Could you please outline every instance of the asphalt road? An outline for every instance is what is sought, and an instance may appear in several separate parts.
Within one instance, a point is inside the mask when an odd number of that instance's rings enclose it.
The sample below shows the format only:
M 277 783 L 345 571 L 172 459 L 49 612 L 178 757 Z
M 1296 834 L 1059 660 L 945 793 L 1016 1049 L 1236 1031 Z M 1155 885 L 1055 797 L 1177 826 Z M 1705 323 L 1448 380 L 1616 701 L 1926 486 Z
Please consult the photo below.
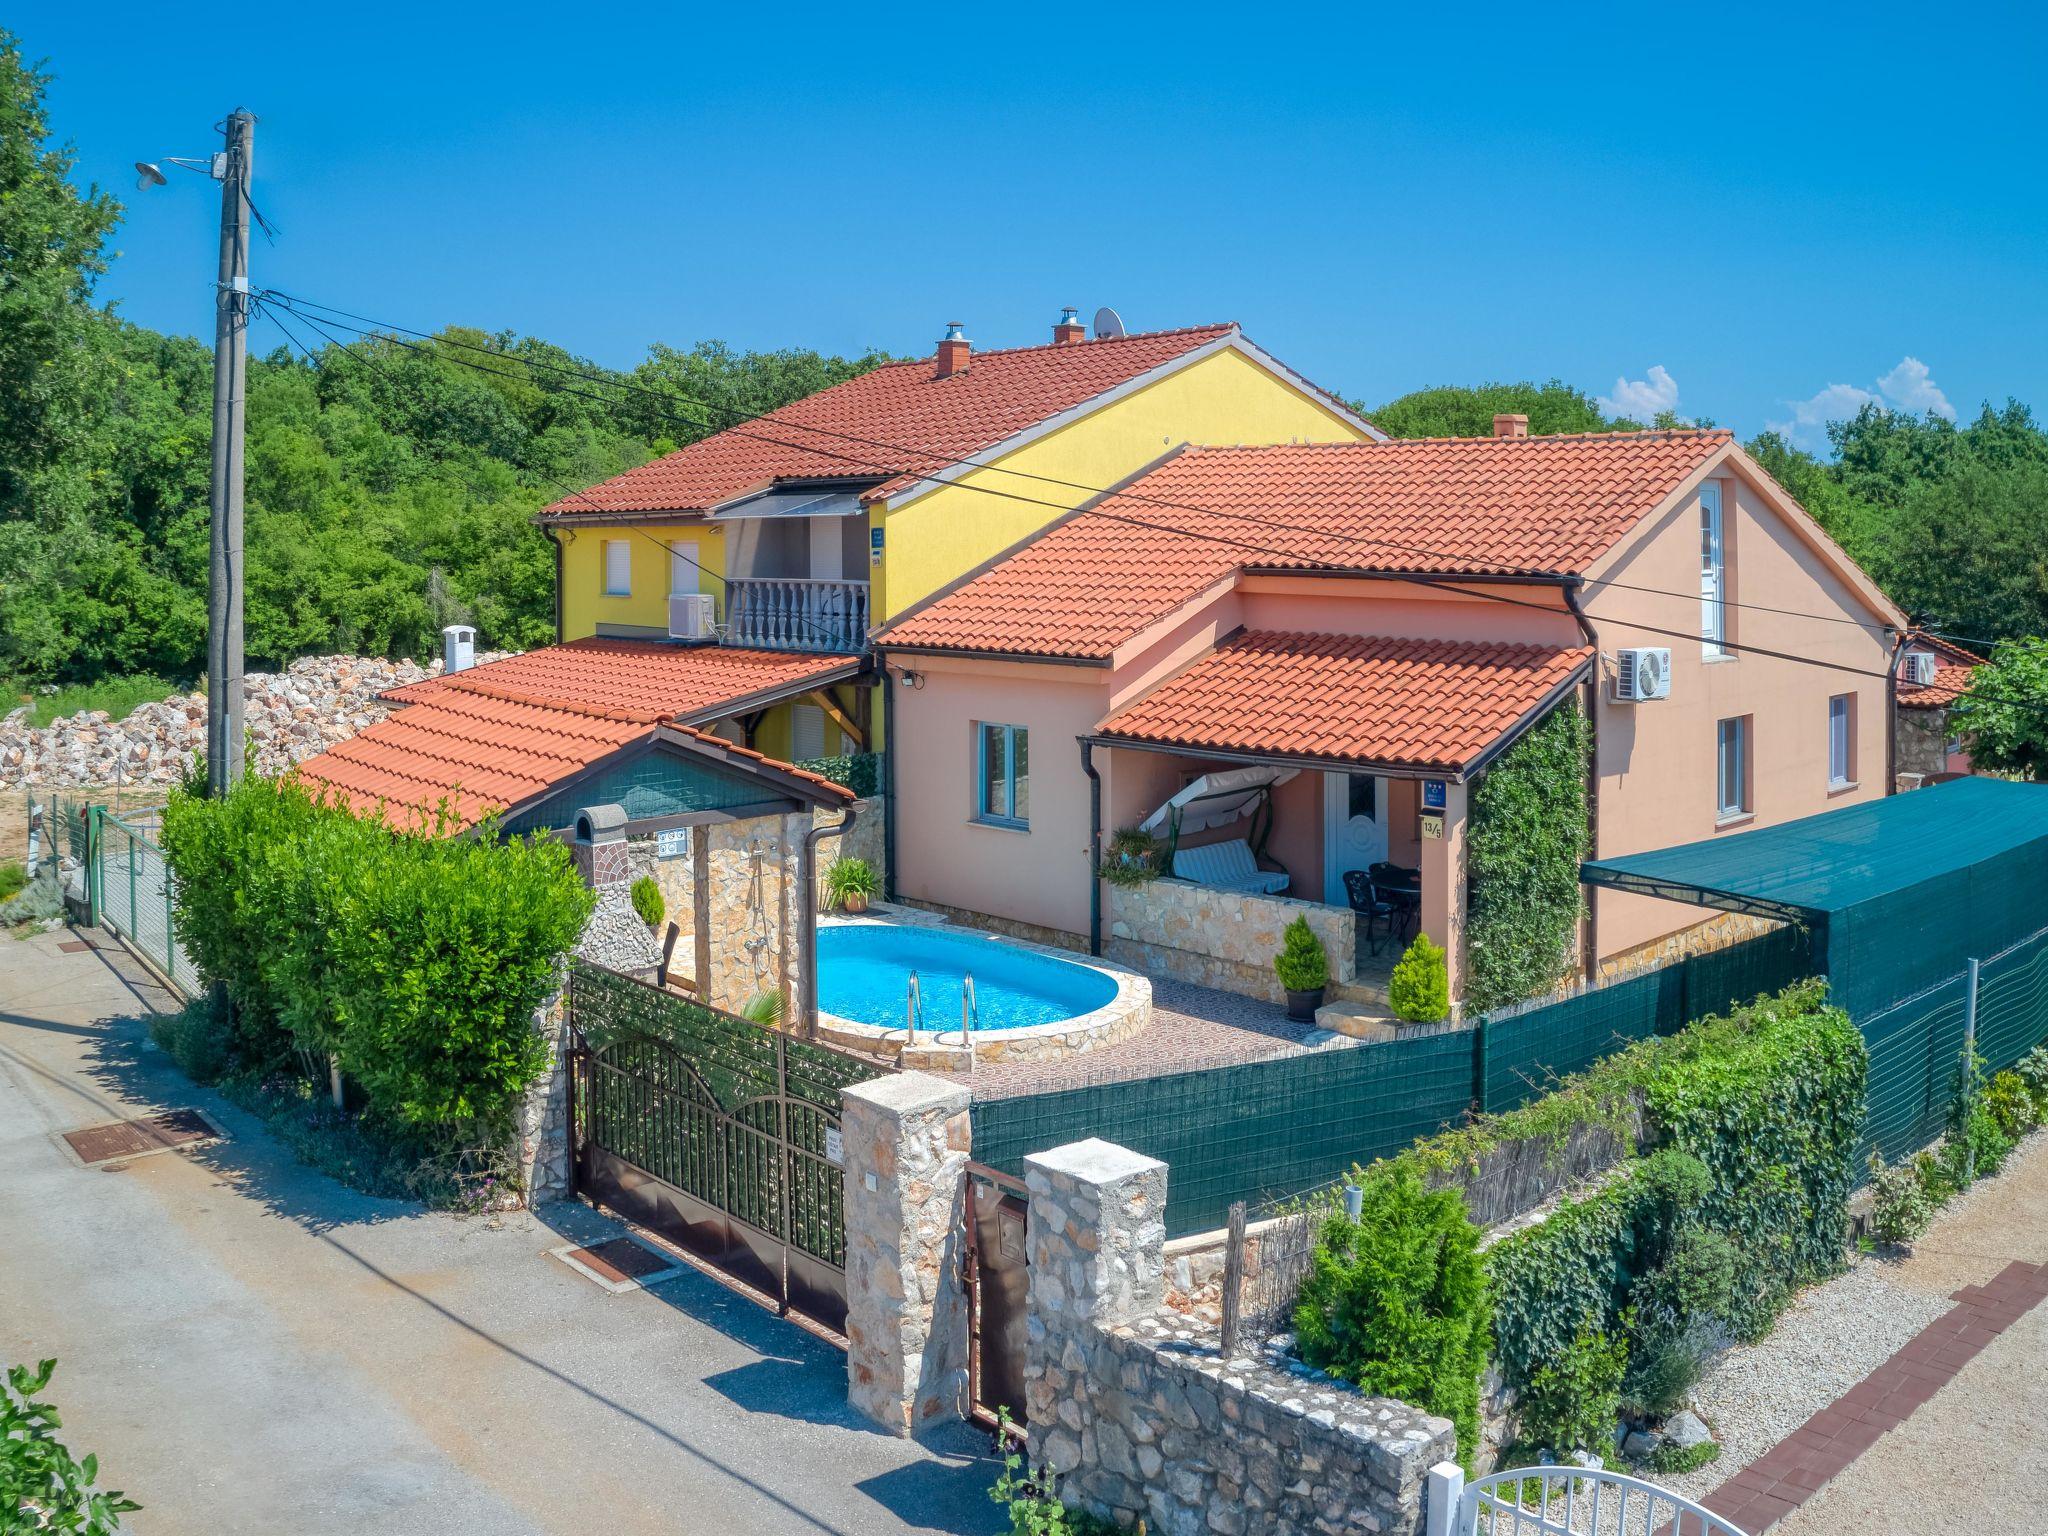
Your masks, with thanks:
M 867 1428 L 845 1407 L 843 1356 L 695 1272 L 648 1290 L 612 1296 L 546 1254 L 554 1246 L 614 1235 L 616 1225 L 577 1205 L 492 1222 L 461 1220 L 355 1194 L 299 1164 L 251 1118 L 185 1079 L 147 1042 L 138 967 L 60 948 L 61 932 L 0 945 L 0 1357 L 60 1360 L 52 1391 L 74 1451 L 99 1453 L 104 1478 L 146 1505 L 123 1526 L 140 1533 L 335 1533 L 724 1532 L 870 1533 L 999 1531 L 984 1438 L 960 1427 L 922 1447 Z M 64 1153 L 58 1134 L 154 1107 L 205 1108 L 232 1137 L 207 1151 L 146 1155 L 108 1172 L 82 1168 Z

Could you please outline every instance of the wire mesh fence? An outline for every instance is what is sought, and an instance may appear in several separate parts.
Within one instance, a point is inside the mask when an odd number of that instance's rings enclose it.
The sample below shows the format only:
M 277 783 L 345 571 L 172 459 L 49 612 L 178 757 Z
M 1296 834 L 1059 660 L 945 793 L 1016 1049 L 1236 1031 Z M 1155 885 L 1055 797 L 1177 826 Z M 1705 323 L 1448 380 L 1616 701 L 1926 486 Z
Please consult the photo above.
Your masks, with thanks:
M 152 828 L 94 807 L 88 840 L 95 855 L 91 881 L 96 912 L 102 924 L 121 935 L 136 951 L 187 997 L 196 997 L 203 987 L 197 970 L 179 942 L 170 870 L 161 847 L 149 834 Z
M 1345 1210 L 1342 1184 L 1331 1184 L 1298 1196 L 1250 1207 L 1241 1202 L 1232 1208 L 1226 1245 L 1221 1334 L 1226 1351 L 1265 1339 L 1290 1327 L 1303 1286 L 1312 1268 L 1318 1237 L 1329 1218 Z

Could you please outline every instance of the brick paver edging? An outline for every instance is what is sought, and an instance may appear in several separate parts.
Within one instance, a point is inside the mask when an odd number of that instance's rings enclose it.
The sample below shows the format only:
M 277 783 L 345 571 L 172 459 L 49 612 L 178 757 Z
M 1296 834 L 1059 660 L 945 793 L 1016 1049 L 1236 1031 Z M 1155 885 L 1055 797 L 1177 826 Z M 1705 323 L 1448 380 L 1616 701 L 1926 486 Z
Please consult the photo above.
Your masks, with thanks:
M 2013 1262 L 1986 1284 L 1967 1287 L 1952 1294 L 1957 1305 L 1922 1331 L 1854 1387 L 1707 1496 L 1703 1505 L 1755 1536 L 1797 1508 L 1949 1382 L 1978 1352 L 2048 1295 L 2048 1266 Z

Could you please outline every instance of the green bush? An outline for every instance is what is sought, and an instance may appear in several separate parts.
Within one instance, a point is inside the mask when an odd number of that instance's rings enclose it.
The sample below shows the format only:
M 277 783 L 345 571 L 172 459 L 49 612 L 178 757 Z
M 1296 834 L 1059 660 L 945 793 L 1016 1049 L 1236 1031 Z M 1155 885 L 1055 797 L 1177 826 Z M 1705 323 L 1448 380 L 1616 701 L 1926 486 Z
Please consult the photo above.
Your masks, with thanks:
M 1049 1471 L 1029 1472 L 1017 1441 L 1012 1437 L 1008 1415 L 999 1408 L 998 1442 L 1002 1452 L 1002 1470 L 988 1497 L 1003 1509 L 1009 1522 L 1009 1536 L 1118 1536 L 1116 1526 L 1084 1511 L 1068 1507 L 1059 1499 L 1057 1478 Z
M 1450 1002 L 1445 951 L 1431 941 L 1427 933 L 1419 933 L 1394 966 L 1388 986 L 1389 1006 L 1397 1017 L 1409 1022 L 1430 1023 L 1442 1021 L 1449 1015 Z
M 880 891 L 880 882 L 871 866 L 863 858 L 844 856 L 837 859 L 827 868 L 826 883 L 828 898 L 833 907 L 842 906 L 849 896 L 858 896 L 872 901 Z
M 1625 1340 L 1582 1329 L 1555 1357 L 1532 1371 L 1518 1404 L 1521 1439 L 1551 1449 L 1558 1459 L 1572 1451 L 1590 1451 L 1604 1456 L 1611 1453 L 1620 1412 L 1621 1388 L 1629 1357 Z
M 10 899 L 23 889 L 27 882 L 26 868 L 17 862 L 0 863 L 0 903 Z
M 665 899 L 658 883 L 652 876 L 642 875 L 634 880 L 630 888 L 630 899 L 636 915 L 651 928 L 659 928 L 666 915 Z
M 2016 1071 L 2008 1070 L 1995 1074 L 1985 1092 L 1985 1107 L 2000 1132 L 2010 1141 L 2016 1141 L 2039 1125 L 2042 1118 L 2042 1109 Z
M 1648 1459 L 1648 1470 L 1667 1477 L 1680 1476 L 1716 1461 L 1723 1451 L 1718 1443 L 1708 1440 L 1688 1447 L 1681 1447 L 1668 1443 L 1658 1446 Z
M 2048 1045 L 2035 1047 L 2012 1069 L 2039 1108 L 2048 1114 Z
M 1469 1460 L 1477 1445 L 1479 1384 L 1489 1348 L 1489 1307 L 1476 1232 L 1456 1191 L 1426 1191 L 1411 1169 L 1386 1164 L 1362 1176 L 1363 1212 L 1356 1223 L 1340 1212 L 1324 1222 L 1294 1317 L 1302 1359 L 1373 1394 L 1391 1396 L 1449 1418 L 1456 1425 L 1461 1455 Z
M 1283 949 L 1274 959 L 1274 970 L 1283 987 L 1290 992 L 1314 992 L 1326 987 L 1328 979 L 1327 955 L 1324 946 L 1303 916 L 1296 916 L 1283 931 Z
M 1907 1244 L 1919 1237 L 1930 1223 L 1936 1204 L 1914 1163 L 1887 1165 L 1880 1154 L 1872 1152 L 1869 1165 L 1872 1199 L 1871 1234 L 1879 1242 L 1890 1244 Z
M 1619 1399 L 1619 1410 L 1633 1419 L 1663 1420 L 1685 1404 L 1702 1371 L 1705 1350 L 1702 1342 L 1693 1334 L 1661 1331 L 1640 1337 L 1630 1349 Z
M 1583 908 L 1578 868 L 1590 852 L 1587 777 L 1590 731 L 1578 704 L 1568 702 L 1532 728 L 1480 777 L 1473 789 L 1467 844 L 1469 887 L 1467 1007 L 1477 1013 L 1547 992 L 1574 968 L 1573 944 Z
M 120 1516 L 143 1507 L 117 1490 L 95 1490 L 99 1468 L 95 1454 L 76 1459 L 55 1435 L 62 1423 L 53 1405 L 36 1397 L 49 1386 L 57 1361 L 44 1358 L 35 1369 L 19 1365 L 8 1367 L 0 1397 L 0 1518 L 7 1521 L 0 1531 L 25 1533 L 43 1531 L 74 1533 L 78 1536 L 108 1536 L 120 1527 Z
M 487 827 L 461 837 L 436 836 L 443 823 L 404 833 L 316 801 L 294 782 L 249 777 L 222 801 L 174 795 L 164 814 L 164 840 L 180 933 L 203 977 L 223 984 L 234 1006 L 237 1067 L 260 1076 L 298 1052 L 322 1061 L 332 1053 L 375 1110 L 396 1124 L 439 1128 L 478 1142 L 498 1143 L 511 1135 L 513 1108 L 545 1064 L 546 1044 L 532 1022 L 536 1010 L 557 988 L 560 958 L 578 939 L 592 904 L 566 846 L 552 839 L 498 841 Z
M 207 999 L 190 1002 L 178 1013 L 152 1015 L 148 1027 L 151 1038 L 187 1076 L 199 1084 L 213 1084 L 229 1070 L 233 1059 L 232 1027 Z

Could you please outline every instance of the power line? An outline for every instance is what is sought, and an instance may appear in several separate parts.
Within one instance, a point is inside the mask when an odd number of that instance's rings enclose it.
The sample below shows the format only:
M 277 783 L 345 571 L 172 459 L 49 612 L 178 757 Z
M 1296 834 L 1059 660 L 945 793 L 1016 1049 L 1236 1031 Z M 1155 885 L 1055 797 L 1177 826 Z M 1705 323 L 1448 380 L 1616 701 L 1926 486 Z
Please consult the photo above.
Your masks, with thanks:
M 1077 491 L 1089 496 L 1215 516 L 1344 544 L 1367 546 L 1423 557 L 1446 565 L 1470 567 L 1491 564 L 1429 547 L 1236 512 L 1224 515 L 1215 509 L 1123 489 L 1108 488 L 833 429 L 792 422 L 782 424 L 801 432 L 875 448 L 952 468 L 979 469 Z M 739 424 L 773 420 L 773 412 L 751 412 L 678 391 L 659 390 L 621 378 L 554 363 L 382 321 L 272 289 L 265 290 L 310 323 L 298 304 L 358 323 L 328 322 L 363 337 L 393 331 L 431 343 L 503 358 L 530 370 L 565 375 L 587 382 L 632 391 L 672 406 L 676 399 L 732 417 Z M 750 439 L 831 458 L 876 472 L 872 461 L 744 430 L 741 424 L 718 429 L 710 422 L 661 411 L 704 431 L 730 431 Z M 1724 607 L 1852 626 L 1880 634 L 1895 626 L 1844 616 L 1724 599 Z M 1691 603 L 1699 600 L 1699 593 L 1661 589 L 1611 578 L 1586 578 L 1588 583 Z M 1037 505 L 1073 510 L 1067 503 L 1020 497 L 986 487 L 969 486 Z M 1520 568 L 1493 563 L 1493 571 L 1467 571 L 1469 575 L 1530 573 Z M 585 398 L 601 398 L 571 390 Z
M 1218 534 L 1203 532 L 1169 524 L 1155 523 L 1094 507 L 1088 509 L 1089 515 L 1132 526 L 1204 542 L 1210 542 L 1307 565 L 1312 570 L 1318 562 L 1300 552 Z M 1721 644 L 1722 650 L 1736 655 L 1750 654 L 1890 683 L 1895 680 L 1889 671 L 1879 671 L 1725 639 Z M 1389 571 L 1374 573 L 1384 579 L 1424 586 L 1435 590 L 1452 592 L 1479 600 L 1505 604 L 1555 614 L 1561 611 L 1548 605 L 1515 598 L 1499 593 L 1455 585 L 1441 576 Z M 391 344 L 493 377 L 513 378 L 518 376 L 439 352 L 433 347 L 406 341 L 394 336 L 386 338 Z M 1701 638 L 1695 631 L 1679 630 L 1631 620 L 1620 621 L 1626 628 L 1688 642 Z M 968 489 L 984 491 L 988 494 L 1055 509 L 1064 513 L 1075 510 L 1062 503 L 1045 501 L 989 487 L 967 485 Z M 1292 527 L 1296 525 L 1273 525 L 1259 519 L 1243 517 L 1192 504 L 1164 503 L 1188 511 L 1266 526 Z M 2048 713 L 2048 700 L 2025 700 L 1978 694 L 1987 701 Z M 337 340 L 311 317 L 292 309 L 294 315 L 351 355 L 360 356 L 350 344 Z M 1335 542 L 1382 542 L 1355 538 L 1322 530 L 1303 528 L 1298 530 Z M 584 391 L 571 389 L 568 393 L 577 394 L 613 409 L 618 409 L 618 402 Z M 708 428 L 709 424 L 671 411 L 659 412 L 695 426 Z M 1641 589 L 1696 601 L 1698 595 L 1675 593 L 1659 589 Z M 621 524 L 664 548 L 660 541 L 631 524 Z M 1489 573 L 1477 572 L 1463 578 L 1467 580 L 1486 580 Z M 1102 491 L 1104 497 L 1123 495 L 1115 491 Z M 514 362 L 519 360 L 501 352 L 492 352 Z M 741 435 L 754 436 L 740 428 L 732 428 Z M 583 499 L 589 499 L 583 492 L 570 492 Z M 1809 614 L 1805 617 L 1826 618 L 1831 616 Z M 763 438 L 772 443 L 782 442 L 776 438 Z M 367 336 L 375 333 L 364 331 L 357 334 Z M 783 446 L 804 447 L 783 442 Z M 803 448 L 814 453 L 822 450 Z M 844 457 L 825 453 L 826 457 Z
M 402 383 L 398 378 L 352 345 L 333 336 L 322 328 L 315 319 L 295 312 L 295 316 L 324 337 L 329 342 L 394 384 Z M 258 300 L 258 309 L 276 325 L 316 370 L 322 367 L 313 350 L 285 325 L 274 309 Z M 829 630 L 806 615 L 786 615 L 827 641 L 844 642 L 843 632 Z M 567 496 L 588 499 L 584 491 L 580 491 L 529 464 L 525 466 L 529 473 L 554 485 Z M 629 526 L 627 531 L 640 535 L 665 553 L 672 553 L 669 545 L 638 527 Z M 731 582 L 720 573 L 705 571 L 699 566 L 699 576 L 709 576 L 727 589 L 729 606 Z M 412 391 L 415 401 L 422 400 L 417 391 Z M 833 654 L 846 654 L 835 647 Z

